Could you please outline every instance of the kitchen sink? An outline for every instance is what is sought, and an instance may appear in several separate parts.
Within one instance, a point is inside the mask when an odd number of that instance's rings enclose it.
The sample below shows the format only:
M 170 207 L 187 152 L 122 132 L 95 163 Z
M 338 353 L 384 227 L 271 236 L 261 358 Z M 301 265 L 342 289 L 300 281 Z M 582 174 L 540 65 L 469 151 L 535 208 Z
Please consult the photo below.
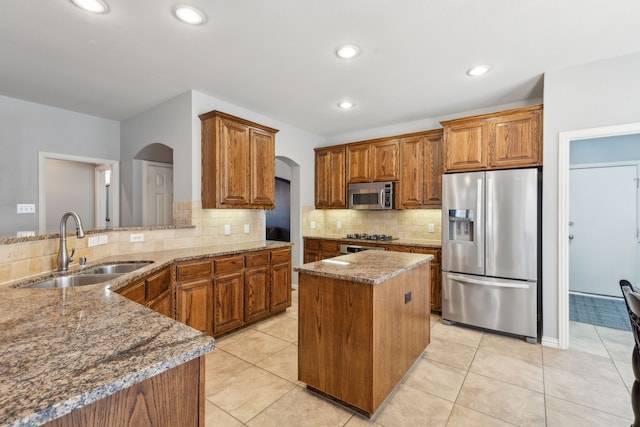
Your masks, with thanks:
M 102 283 L 109 281 L 141 268 L 151 263 L 153 261 L 141 261 L 139 262 L 134 262 L 107 264 L 90 268 L 80 272 L 59 277 L 55 277 L 40 281 L 24 286 L 24 288 L 61 288 L 90 285 Z
M 131 272 L 146 266 L 152 262 L 150 261 L 143 261 L 141 262 L 117 263 L 112 264 L 108 264 L 95 267 L 88 269 L 76 274 L 83 275 L 91 275 L 114 274 L 123 274 Z
M 66 276 L 56 277 L 41 281 L 25 286 L 23 288 L 61 288 L 90 285 L 97 284 L 109 281 L 121 276 L 121 274 L 75 274 Z

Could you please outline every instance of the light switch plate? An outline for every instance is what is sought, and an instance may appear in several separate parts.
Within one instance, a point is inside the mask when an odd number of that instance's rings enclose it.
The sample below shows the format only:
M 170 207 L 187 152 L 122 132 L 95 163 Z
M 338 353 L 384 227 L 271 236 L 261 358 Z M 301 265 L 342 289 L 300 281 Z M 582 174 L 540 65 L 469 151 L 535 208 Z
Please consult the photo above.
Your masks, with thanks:
M 316 227 L 316 223 L 315 221 L 311 221 L 310 223 L 310 227 L 311 229 L 315 229 Z
M 140 233 L 136 234 L 130 234 L 130 242 L 144 242 L 144 235 L 143 233 Z
M 228 224 L 224 225 L 224 235 L 230 235 L 230 226 L 231 225 Z
M 428 231 L 429 233 L 433 233 L 435 232 L 435 228 L 434 224 L 428 224 Z
M 336 224 L 337 229 L 341 229 L 342 227 L 341 221 L 339 219 Z
M 88 247 L 93 247 L 98 245 L 99 244 L 99 240 L 98 236 L 93 236 L 88 238 Z
M 34 213 L 36 212 L 35 205 L 36 204 L 17 204 L 17 214 L 21 214 Z
M 35 236 L 35 231 L 17 231 L 17 237 L 26 237 Z
M 108 236 L 106 235 L 100 235 L 98 238 L 98 244 L 100 245 L 107 244 L 108 242 Z
M 250 232 L 250 225 L 248 224 L 244 224 L 244 232 L 245 234 L 249 234 Z

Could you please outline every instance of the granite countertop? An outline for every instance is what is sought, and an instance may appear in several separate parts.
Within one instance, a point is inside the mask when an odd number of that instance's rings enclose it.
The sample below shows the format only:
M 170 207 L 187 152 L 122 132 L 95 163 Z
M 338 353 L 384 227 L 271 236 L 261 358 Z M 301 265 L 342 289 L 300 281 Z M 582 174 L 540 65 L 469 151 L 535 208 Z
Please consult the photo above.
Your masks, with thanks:
M 327 277 L 375 285 L 383 282 L 406 271 L 433 260 L 432 255 L 384 251 L 368 250 L 309 263 L 293 268 L 297 272 L 313 275 Z
M 344 235 L 307 235 L 302 238 L 333 240 L 337 240 L 349 242 L 356 244 L 394 245 L 401 245 L 418 246 L 430 248 L 441 248 L 441 240 L 413 239 L 405 239 L 383 240 L 376 240 L 354 239 L 348 238 Z
M 215 348 L 213 338 L 121 296 L 113 291 L 136 279 L 168 266 L 170 262 L 290 246 L 288 242 L 268 242 L 264 244 L 242 244 L 134 254 L 106 258 L 95 263 L 141 260 L 154 261 L 154 263 L 112 281 L 96 285 L 56 289 L 34 289 L 14 286 L 35 281 L 35 279 L 0 286 L 0 425 L 39 425 L 205 354 Z

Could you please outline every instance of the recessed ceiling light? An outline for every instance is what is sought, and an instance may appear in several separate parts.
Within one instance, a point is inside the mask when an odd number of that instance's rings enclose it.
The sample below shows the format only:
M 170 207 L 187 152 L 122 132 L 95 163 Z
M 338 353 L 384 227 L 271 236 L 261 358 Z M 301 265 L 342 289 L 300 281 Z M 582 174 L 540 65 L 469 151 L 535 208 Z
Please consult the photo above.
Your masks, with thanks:
M 195 25 L 199 25 L 203 24 L 206 20 L 206 16 L 203 12 L 196 8 L 188 5 L 176 5 L 173 10 L 174 14 L 179 20 L 188 24 Z
M 339 47 L 336 51 L 336 55 L 342 59 L 351 59 L 359 55 L 361 51 L 359 47 L 355 45 L 351 44 L 346 44 Z
M 347 110 L 352 109 L 355 105 L 355 103 L 351 101 L 345 100 L 338 103 L 338 107 L 342 109 Z
M 103 14 L 108 12 L 108 5 L 101 0 L 71 0 L 72 3 L 78 7 L 90 12 L 99 14 Z
M 488 72 L 491 68 L 491 66 L 489 65 L 483 64 L 485 65 L 479 65 L 472 68 L 467 71 L 468 76 L 480 76 Z

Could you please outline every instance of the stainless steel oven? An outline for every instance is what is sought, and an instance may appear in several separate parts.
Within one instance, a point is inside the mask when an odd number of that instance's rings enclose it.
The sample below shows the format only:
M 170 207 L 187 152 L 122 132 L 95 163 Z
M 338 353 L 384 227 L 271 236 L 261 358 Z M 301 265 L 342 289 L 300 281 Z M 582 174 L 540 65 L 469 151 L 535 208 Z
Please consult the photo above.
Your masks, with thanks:
M 354 253 L 366 250 L 380 250 L 384 251 L 386 249 L 382 247 L 367 246 L 359 245 L 345 244 L 341 244 L 340 247 L 340 254 L 343 255 L 347 254 Z

